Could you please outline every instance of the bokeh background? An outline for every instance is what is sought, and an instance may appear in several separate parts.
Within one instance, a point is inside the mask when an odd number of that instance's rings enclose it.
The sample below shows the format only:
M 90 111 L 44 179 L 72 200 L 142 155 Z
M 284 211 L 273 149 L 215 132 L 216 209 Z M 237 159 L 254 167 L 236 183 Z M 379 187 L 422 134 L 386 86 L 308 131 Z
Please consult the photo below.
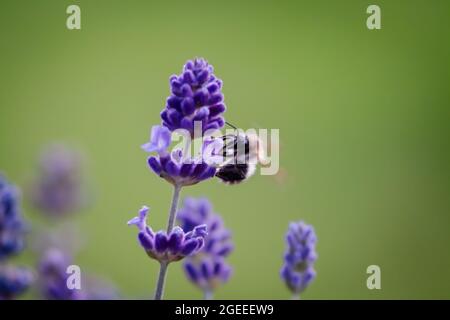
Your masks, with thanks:
M 146 166 L 146 154 L 138 147 L 148 139 L 150 127 L 160 121 L 159 114 L 169 93 L 168 76 L 180 72 L 185 60 L 198 56 L 207 58 L 224 84 L 227 120 L 241 127 L 279 128 L 281 137 L 281 165 L 285 174 L 279 179 L 257 175 L 241 186 L 228 187 L 214 179 L 183 190 L 182 196 L 207 196 L 233 232 L 236 249 L 229 259 L 235 270 L 232 280 L 217 292 L 217 298 L 242 298 L 283 299 L 291 297 L 278 276 L 284 249 L 284 234 L 290 221 L 302 219 L 314 225 L 319 238 L 316 280 L 302 297 L 306 299 L 377 299 L 450 298 L 450 125 L 450 25 L 448 1 L 155 1 L 78 0 L 38 1 L 6 0 L 0 4 L 0 170 L 23 189 L 34 172 L 41 148 L 51 142 L 64 142 L 83 150 L 88 160 L 88 173 L 95 195 L 94 203 L 74 220 L 86 236 L 85 245 L 75 260 L 83 269 L 104 275 L 115 283 L 125 298 L 147 298 L 153 295 L 158 265 L 147 258 L 136 242 L 136 230 L 126 226 L 126 221 L 135 215 L 141 205 L 146 204 L 152 207 L 150 222 L 155 229 L 164 228 L 171 195 L 170 185 L 159 179 Z M 180 264 L 170 266 L 166 298 L 201 298 L 201 293 L 185 279 Z M 371 31 L 366 28 L 366 7 L 377 3 L 382 9 L 382 30 Z M 70 3 L 81 6 L 82 30 L 66 30 L 66 8 Z M 382 274 L 382 289 L 370 291 L 366 286 L 366 267 L 372 264 L 380 265 Z M 41 221 L 38 214 L 25 200 L 24 215 L 32 222 Z M 18 262 L 35 265 L 35 256 L 27 252 Z

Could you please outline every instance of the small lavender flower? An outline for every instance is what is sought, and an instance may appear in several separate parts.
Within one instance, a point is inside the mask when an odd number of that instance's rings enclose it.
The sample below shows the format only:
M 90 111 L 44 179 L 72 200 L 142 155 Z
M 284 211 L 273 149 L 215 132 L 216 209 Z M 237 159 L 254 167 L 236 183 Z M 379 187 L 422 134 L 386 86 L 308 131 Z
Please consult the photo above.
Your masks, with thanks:
M 189 280 L 203 291 L 206 299 L 211 299 L 214 291 L 219 285 L 227 282 L 231 276 L 232 268 L 226 263 L 224 258 L 228 256 L 234 248 L 231 242 L 231 234 L 229 230 L 225 228 L 222 218 L 213 211 L 211 203 L 205 198 L 196 199 L 192 198 L 186 198 L 183 206 L 178 213 L 178 218 L 181 223 L 182 228 L 186 231 L 192 230 L 194 226 L 204 222 L 207 225 L 209 232 L 204 248 L 197 254 L 185 260 L 184 267 L 185 273 Z
M 316 240 L 317 240 L 313 227 L 304 223 L 303 221 L 290 223 L 286 237 L 287 249 L 284 259 L 284 264 L 281 270 L 280 274 L 287 286 L 295 296 L 297 296 L 304 291 L 314 278 L 316 274 L 313 265 L 317 258 L 317 255 L 315 249 Z
M 72 265 L 72 258 L 59 249 L 55 248 L 49 248 L 43 255 L 39 263 L 38 269 L 39 277 L 39 285 L 41 294 L 45 299 L 52 300 L 77 300 L 86 299 L 85 293 L 81 290 L 73 289 L 69 289 L 67 285 L 68 274 L 66 272 L 68 266 Z
M 69 266 L 73 264 L 72 256 L 60 248 L 53 247 L 47 249 L 43 254 L 38 266 L 39 284 L 39 289 L 43 298 L 49 300 L 109 300 L 118 298 L 118 294 L 116 288 L 110 283 L 92 275 L 83 273 L 81 280 L 81 289 L 68 289 L 67 282 L 69 275 L 66 271 Z
M 44 213 L 54 216 L 62 216 L 77 211 L 85 205 L 86 201 L 86 196 L 84 193 L 82 177 L 82 162 L 81 155 L 77 152 L 63 145 L 54 145 L 43 151 L 39 164 L 39 174 L 32 187 L 31 199 L 34 205 Z
M 188 279 L 203 291 L 205 300 L 212 299 L 214 290 L 219 286 L 227 282 L 232 274 L 232 269 L 230 265 L 226 263 L 222 257 L 216 256 L 206 256 L 202 257 L 195 257 L 187 259 L 184 264 L 185 273 Z
M 208 164 L 212 158 L 212 154 L 208 156 L 205 152 L 207 147 L 212 141 L 206 140 L 203 145 L 202 155 L 196 158 L 192 159 L 184 155 L 182 150 L 177 149 L 169 153 L 167 149 L 171 141 L 170 131 L 165 126 L 153 126 L 150 141 L 141 147 L 148 152 L 158 152 L 158 156 L 150 156 L 148 159 L 148 165 L 156 174 L 170 183 L 179 187 L 193 185 L 210 178 L 214 177 L 217 169 L 213 166 Z M 218 143 L 222 142 L 217 139 L 212 143 Z M 217 149 L 213 147 L 209 150 Z
M 170 77 L 171 95 L 168 97 L 165 109 L 161 113 L 162 124 L 171 131 L 181 128 L 189 131 L 193 137 L 194 133 L 194 121 L 201 121 L 203 133 L 207 130 L 212 129 L 219 129 L 223 126 L 225 122 L 222 115 L 226 108 L 223 102 L 224 98 L 221 91 L 222 85 L 222 81 L 213 74 L 213 67 L 205 60 L 201 58 L 197 58 L 192 61 L 190 59 L 185 65 L 183 71 L 179 76 L 174 75 Z
M 208 228 L 208 235 L 202 253 L 216 256 L 227 257 L 233 249 L 233 245 L 231 241 L 231 233 L 224 225 L 223 219 L 219 214 L 215 213 L 210 202 L 209 202 L 207 198 L 199 198 L 197 199 L 190 197 L 184 199 L 183 207 L 179 209 L 177 216 L 184 231 L 191 231 L 196 225 L 205 224 Z
M 7 300 L 14 299 L 25 292 L 29 288 L 33 281 L 33 276 L 30 270 L 26 268 L 22 267 L 15 267 L 8 265 L 0 265 L 0 300 Z
M 139 212 L 139 215 L 128 222 L 128 225 L 135 225 L 139 228 L 138 238 L 139 242 L 149 256 L 150 257 L 161 262 L 167 263 L 180 260 L 187 256 L 195 254 L 202 249 L 207 231 L 206 225 L 201 225 L 197 226 L 191 231 L 185 233 L 180 227 L 176 226 L 168 233 L 161 231 L 155 232 L 147 225 L 146 221 L 149 208 L 144 205 Z
M 18 189 L 7 181 L 4 177 L 0 175 L 0 260 L 22 251 L 24 244 L 24 229 L 25 224 L 21 215 L 19 203 L 20 197 Z

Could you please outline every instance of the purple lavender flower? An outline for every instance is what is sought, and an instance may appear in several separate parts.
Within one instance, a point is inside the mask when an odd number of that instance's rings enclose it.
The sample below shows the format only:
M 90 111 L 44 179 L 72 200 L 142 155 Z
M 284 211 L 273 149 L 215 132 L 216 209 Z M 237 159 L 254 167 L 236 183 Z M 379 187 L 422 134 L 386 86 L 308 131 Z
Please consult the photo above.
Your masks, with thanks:
M 0 260 L 22 251 L 24 244 L 24 228 L 25 224 L 21 215 L 19 203 L 20 198 L 18 189 L 7 181 L 4 177 L 0 175 Z
M 159 155 L 148 157 L 148 166 L 158 175 L 170 183 L 179 187 L 193 185 L 210 178 L 214 177 L 217 169 L 213 166 L 208 164 L 212 154 L 208 155 L 205 153 L 208 145 L 213 142 L 206 140 L 203 145 L 202 155 L 193 159 L 183 155 L 183 151 L 178 149 L 170 153 L 166 150 L 171 141 L 170 131 L 165 126 L 153 126 L 150 142 L 143 145 L 142 147 L 145 151 L 150 152 L 157 151 Z M 208 149 L 212 151 L 217 148 L 213 147 Z M 212 143 L 220 143 L 218 139 Z
M 222 115 L 225 110 L 221 90 L 222 82 L 213 75 L 213 68 L 203 58 L 187 62 L 181 75 L 171 77 L 170 82 L 172 94 L 167 100 L 166 108 L 161 112 L 162 125 L 152 127 L 150 141 L 142 146 L 145 151 L 158 153 L 148 158 L 148 165 L 155 173 L 173 185 L 174 189 L 168 217 L 167 233 L 160 231 L 155 234 L 151 229 L 147 227 L 145 221 L 148 208 L 144 207 L 140 212 L 139 216 L 131 220 L 128 224 L 136 224 L 140 231 L 138 236 L 141 244 L 149 256 L 160 262 L 160 269 L 155 294 L 155 300 L 162 299 L 165 285 L 165 279 L 169 263 L 197 253 L 203 246 L 206 233 L 206 225 L 196 226 L 187 233 L 178 227 L 174 227 L 176 216 L 179 196 L 182 187 L 193 185 L 215 176 L 217 161 L 222 158 L 216 146 L 219 142 L 223 145 L 223 139 L 216 139 L 202 140 L 202 149 L 199 156 L 193 157 L 187 154 L 190 149 L 190 139 L 186 143 L 182 150 L 167 151 L 171 143 L 171 133 L 176 131 L 187 137 L 197 139 L 197 128 L 200 123 L 202 136 L 208 130 L 214 131 L 224 126 L 225 121 Z
M 91 275 L 83 273 L 81 280 L 81 289 L 69 289 L 67 282 L 69 275 L 66 271 L 69 266 L 73 264 L 72 256 L 61 249 L 56 247 L 52 247 L 47 249 L 43 254 L 38 266 L 39 282 L 39 289 L 43 298 L 50 300 L 106 300 L 117 299 L 118 295 L 117 291 L 112 284 Z
M 38 267 L 40 292 L 45 299 L 52 300 L 77 300 L 86 299 L 86 296 L 82 290 L 74 289 L 69 289 L 67 285 L 68 274 L 66 272 L 68 266 L 72 265 L 72 258 L 57 248 L 51 248 L 44 253 L 41 259 Z
M 190 281 L 203 290 L 205 299 L 212 299 L 213 292 L 218 286 L 227 282 L 232 274 L 232 269 L 230 265 L 226 263 L 222 257 L 214 256 L 205 256 L 200 258 L 196 257 L 190 258 L 185 261 L 184 266 L 185 274 Z
M 26 268 L 22 267 L 15 267 L 8 265 L 0 265 L 0 300 L 7 300 L 14 299 L 25 292 L 29 288 L 33 281 L 33 276 L 30 270 Z
M 139 228 L 138 238 L 139 242 L 146 252 L 148 256 L 158 261 L 167 263 L 180 260 L 187 256 L 193 255 L 202 249 L 207 231 L 206 225 L 199 225 L 192 229 L 192 231 L 185 233 L 180 227 L 176 226 L 168 233 L 161 231 L 155 232 L 147 225 L 146 221 L 149 208 L 144 205 L 139 212 L 139 215 L 128 222 L 128 225 L 135 225 Z
M 207 225 L 209 232 L 202 250 L 197 254 L 186 259 L 184 265 L 185 273 L 189 280 L 202 289 L 207 299 L 211 298 L 213 292 L 219 285 L 227 282 L 231 276 L 232 268 L 226 263 L 224 258 L 228 256 L 234 248 L 231 242 L 231 234 L 229 230 L 225 228 L 222 218 L 213 211 L 211 203 L 205 198 L 193 199 L 195 198 L 185 198 L 184 205 L 178 212 L 178 218 L 181 223 L 182 228 L 186 231 L 192 230 L 197 225 L 203 223 Z
M 196 225 L 205 224 L 208 228 L 208 236 L 206 239 L 205 245 L 202 252 L 211 255 L 225 257 L 229 255 L 233 249 L 233 245 L 231 242 L 231 232 L 225 228 L 222 217 L 218 214 L 214 213 L 211 203 L 209 202 L 207 198 L 200 198 L 196 199 L 188 196 L 184 201 L 182 209 L 180 208 L 177 215 L 178 219 L 181 223 L 181 227 L 187 232 L 192 230 Z
M 77 152 L 62 145 L 54 145 L 45 150 L 41 157 L 39 165 L 39 174 L 32 187 L 31 199 L 34 205 L 44 213 L 54 216 L 62 216 L 77 211 L 85 205 L 86 201 L 86 195 L 84 194 L 82 176 L 82 162 L 81 155 Z
M 202 123 L 202 133 L 211 129 L 220 129 L 225 123 L 222 115 L 226 108 L 223 102 L 224 98 L 221 91 L 222 85 L 222 81 L 213 75 L 213 67 L 204 59 L 198 58 L 191 61 L 190 59 L 185 65 L 183 71 L 179 76 L 174 75 L 170 77 L 170 81 L 171 95 L 168 97 L 165 109 L 161 113 L 162 124 L 171 131 L 182 128 L 188 130 L 192 137 L 194 134 L 194 121 L 198 121 Z
M 313 265 L 317 258 L 317 255 L 315 249 L 316 240 L 317 240 L 313 227 L 304 223 L 303 221 L 290 223 L 286 237 L 287 249 L 284 259 L 284 264 L 280 273 L 287 286 L 293 294 L 297 296 L 304 291 L 314 278 L 316 274 Z
M 141 147 L 144 151 L 149 152 L 157 152 L 160 154 L 165 154 L 167 149 L 170 145 L 171 141 L 171 132 L 165 126 L 156 125 L 152 127 L 150 138 L 150 141 L 142 145 Z

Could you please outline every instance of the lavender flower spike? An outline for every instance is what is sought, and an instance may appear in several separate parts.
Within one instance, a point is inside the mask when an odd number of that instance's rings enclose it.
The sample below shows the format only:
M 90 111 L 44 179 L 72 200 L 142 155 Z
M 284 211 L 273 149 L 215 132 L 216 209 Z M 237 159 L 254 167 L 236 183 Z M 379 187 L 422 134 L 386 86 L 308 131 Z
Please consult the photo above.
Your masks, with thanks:
M 15 186 L 10 184 L 1 174 L 0 176 L 0 261 L 12 255 L 19 253 L 24 247 L 24 235 L 25 223 L 21 215 L 19 203 L 20 197 L 19 191 Z
M 128 222 L 128 225 L 135 225 L 139 228 L 138 238 L 139 242 L 146 252 L 148 256 L 160 262 L 167 263 L 180 260 L 187 256 L 193 255 L 202 249 L 207 233 L 207 229 L 206 225 L 201 225 L 197 226 L 191 231 L 185 233 L 180 227 L 176 226 L 169 233 L 162 231 L 154 232 L 149 226 L 148 228 L 146 221 L 149 208 L 144 205 L 139 212 L 139 215 Z
M 184 264 L 184 268 L 187 278 L 204 292 L 205 299 L 211 299 L 214 291 L 219 285 L 227 282 L 232 274 L 232 268 L 225 262 L 225 258 L 232 252 L 233 248 L 231 241 L 231 234 L 229 230 L 225 228 L 221 217 L 213 211 L 211 203 L 205 198 L 196 199 L 192 198 L 185 198 L 184 205 L 178 212 L 178 218 L 184 230 L 189 231 L 197 225 L 204 222 L 207 225 L 209 233 L 203 248 L 199 253 L 186 259 Z
M 167 98 L 166 106 L 161 113 L 162 124 L 171 131 L 182 128 L 188 130 L 194 136 L 194 121 L 201 121 L 203 134 L 206 130 L 213 129 L 219 129 L 223 126 L 225 122 L 222 115 L 226 108 L 223 102 L 224 97 L 221 91 L 222 85 L 222 81 L 213 74 L 213 68 L 205 59 L 197 58 L 192 61 L 190 59 L 185 65 L 182 73 L 178 76 L 174 75 L 170 77 L 170 81 L 171 95 Z
M 187 62 L 181 75 L 170 77 L 170 83 L 172 94 L 167 100 L 166 108 L 161 112 L 162 125 L 152 127 L 150 142 L 143 145 L 143 149 L 148 152 L 157 152 L 157 155 L 148 157 L 148 165 L 156 174 L 173 185 L 174 189 L 168 216 L 167 232 L 160 231 L 155 234 L 151 229 L 146 226 L 145 219 L 148 209 L 143 207 L 138 218 L 130 220 L 130 224 L 137 224 L 139 231 L 139 240 L 149 256 L 160 262 L 160 269 L 155 294 L 155 300 L 162 299 L 163 295 L 168 264 L 173 261 L 179 260 L 186 256 L 194 254 L 203 247 L 206 230 L 206 225 L 197 226 L 191 231 L 186 233 L 180 227 L 174 227 L 175 222 L 179 196 L 182 187 L 196 184 L 204 180 L 214 177 L 216 173 L 216 166 L 211 163 L 214 151 L 209 148 L 211 142 L 204 141 L 201 154 L 194 158 L 187 154 L 190 144 L 184 147 L 185 151 L 177 150 L 167 151 L 171 141 L 170 132 L 180 129 L 188 132 L 191 138 L 196 138 L 194 132 L 200 122 L 203 134 L 208 130 L 214 131 L 224 126 L 225 121 L 222 115 L 225 110 L 221 90 L 222 82 L 213 75 L 213 68 L 203 58 Z M 211 154 L 205 154 L 211 150 Z
M 207 198 L 198 198 L 186 197 L 182 206 L 179 210 L 177 215 L 178 219 L 181 223 L 181 227 L 186 231 L 190 231 L 197 225 L 202 224 L 206 224 L 208 228 L 208 236 L 205 243 L 205 247 L 202 249 L 202 253 L 216 256 L 227 257 L 233 250 L 233 245 L 231 241 L 231 233 L 229 229 L 225 228 L 224 223 L 221 216 L 213 211 L 212 205 Z
M 48 300 L 82 300 L 87 298 L 82 290 L 73 289 L 73 291 L 67 287 L 67 279 L 69 275 L 66 272 L 68 266 L 72 264 L 72 258 L 59 249 L 57 248 L 49 248 L 44 253 L 39 263 L 38 269 L 39 277 L 39 289 L 42 296 Z
M 286 237 L 287 249 L 284 259 L 284 264 L 281 270 L 280 274 L 287 286 L 295 296 L 299 296 L 300 293 L 304 291 L 314 278 L 316 274 L 313 265 L 317 258 L 315 247 L 317 239 L 313 227 L 304 223 L 303 221 L 290 223 Z
M 88 196 L 85 190 L 85 183 L 83 175 L 83 162 L 82 155 L 76 150 L 69 148 L 62 144 L 57 144 L 50 146 L 43 151 L 39 164 L 38 176 L 33 182 L 31 193 L 31 200 L 34 206 L 43 213 L 52 217 L 60 217 L 77 212 L 88 204 Z
M 209 140 L 205 140 L 203 147 L 203 155 L 193 159 L 186 157 L 181 150 L 175 150 L 170 153 L 166 150 L 171 141 L 171 135 L 167 128 L 162 126 L 153 126 L 150 141 L 141 147 L 148 152 L 158 152 L 158 156 L 150 156 L 148 159 L 148 165 L 156 174 L 170 183 L 179 187 L 193 185 L 210 178 L 214 177 L 217 169 L 213 166 L 208 164 L 213 160 L 213 156 L 205 154 L 208 148 L 211 152 L 215 149 L 207 146 L 213 143 Z
M 30 270 L 22 267 L 15 267 L 8 265 L 2 265 L 0 268 L 0 300 L 6 300 L 13 299 L 22 294 L 29 288 L 33 281 L 33 276 Z
M 226 263 L 222 257 L 205 255 L 201 257 L 195 257 L 187 259 L 184 264 L 184 269 L 186 276 L 189 280 L 203 291 L 205 300 L 209 300 L 213 298 L 214 291 L 222 284 L 227 283 L 232 274 L 232 269 L 230 265 Z
M 58 247 L 49 247 L 43 253 L 38 266 L 39 283 L 38 283 L 41 296 L 48 300 L 110 300 L 118 298 L 118 294 L 113 286 L 92 275 L 83 272 L 80 289 L 68 289 L 67 282 L 69 275 L 67 272 L 67 267 L 73 264 L 72 256 Z

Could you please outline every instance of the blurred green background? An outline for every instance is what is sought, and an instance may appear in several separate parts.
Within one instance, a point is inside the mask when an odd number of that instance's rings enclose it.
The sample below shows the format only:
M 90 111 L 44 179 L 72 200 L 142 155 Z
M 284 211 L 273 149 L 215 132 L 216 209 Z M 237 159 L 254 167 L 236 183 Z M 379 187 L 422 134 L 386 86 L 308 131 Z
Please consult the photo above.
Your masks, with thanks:
M 146 167 L 146 154 L 138 147 L 148 139 L 150 127 L 160 121 L 159 114 L 169 93 L 168 76 L 180 72 L 186 60 L 196 56 L 205 57 L 215 68 L 216 75 L 223 79 L 228 121 L 241 127 L 279 128 L 281 137 L 281 164 L 287 176 L 281 182 L 271 177 L 257 175 L 243 185 L 228 187 L 214 179 L 183 190 L 182 197 L 207 195 L 233 232 L 236 249 L 229 259 L 235 270 L 232 280 L 217 292 L 216 298 L 238 298 L 285 299 L 291 296 L 278 277 L 285 247 L 284 234 L 290 221 L 302 219 L 314 225 L 319 238 L 316 280 L 302 296 L 306 299 L 450 298 L 450 147 L 450 43 L 450 3 L 446 1 L 159 1 L 72 0 L 38 1 L 7 0 L 0 5 L 0 170 L 22 188 L 33 174 L 40 149 L 50 142 L 63 141 L 83 149 L 89 161 L 88 172 L 96 191 L 94 205 L 75 219 L 88 240 L 76 260 L 82 269 L 101 274 L 115 282 L 124 296 L 130 298 L 152 297 L 158 264 L 148 259 L 136 241 L 136 230 L 125 225 L 144 203 L 152 207 L 150 221 L 154 229 L 164 228 L 172 190 Z M 201 298 L 201 293 L 185 279 L 180 264 L 170 266 L 166 298 Z M 366 9 L 369 4 L 379 4 L 382 14 L 382 30 L 369 31 L 366 27 Z M 81 6 L 82 30 L 66 30 L 66 8 L 70 3 Z M 366 286 L 366 267 L 372 264 L 381 266 L 381 290 L 368 290 Z M 24 202 L 24 213 L 30 221 L 39 220 L 37 212 Z M 34 265 L 34 257 L 28 253 L 17 261 Z

